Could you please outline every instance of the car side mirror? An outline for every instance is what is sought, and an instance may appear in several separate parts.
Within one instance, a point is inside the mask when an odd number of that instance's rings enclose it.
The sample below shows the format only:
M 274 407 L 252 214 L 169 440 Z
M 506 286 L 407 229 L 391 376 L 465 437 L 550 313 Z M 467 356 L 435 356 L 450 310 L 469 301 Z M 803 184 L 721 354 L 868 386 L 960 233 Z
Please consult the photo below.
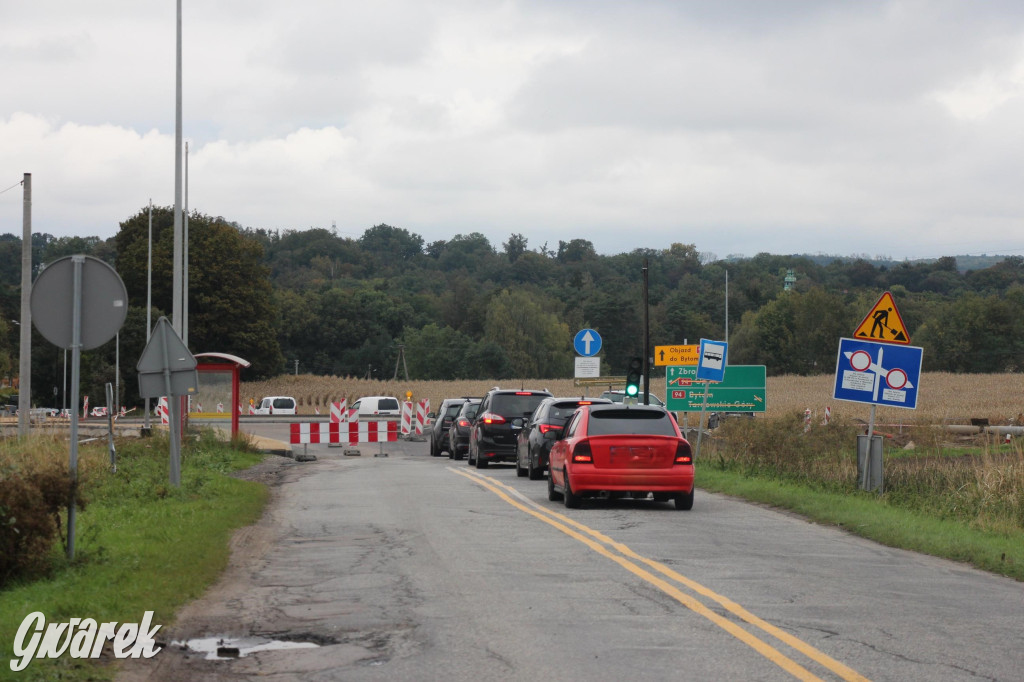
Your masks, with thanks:
M 544 440 L 552 440 L 552 441 L 560 439 L 562 434 L 562 430 L 556 429 L 547 431 L 543 435 Z
M 432 419 L 436 417 L 436 414 L 433 412 L 428 412 L 426 417 Z
M 512 426 L 515 427 L 522 428 L 525 422 L 526 421 L 522 418 L 513 418 L 511 422 Z

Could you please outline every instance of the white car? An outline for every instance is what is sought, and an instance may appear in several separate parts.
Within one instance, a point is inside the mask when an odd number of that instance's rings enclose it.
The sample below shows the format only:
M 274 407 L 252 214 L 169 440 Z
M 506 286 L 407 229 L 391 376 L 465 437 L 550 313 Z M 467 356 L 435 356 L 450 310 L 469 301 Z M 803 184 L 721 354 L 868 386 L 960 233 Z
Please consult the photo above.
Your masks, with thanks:
M 260 402 L 255 409 L 255 414 L 260 415 L 296 415 L 296 402 L 295 397 L 285 396 L 271 396 L 262 398 Z
M 90 413 L 90 416 L 95 417 L 103 417 L 107 416 L 108 412 L 108 408 L 104 406 L 96 406 L 98 407 L 93 407 Z

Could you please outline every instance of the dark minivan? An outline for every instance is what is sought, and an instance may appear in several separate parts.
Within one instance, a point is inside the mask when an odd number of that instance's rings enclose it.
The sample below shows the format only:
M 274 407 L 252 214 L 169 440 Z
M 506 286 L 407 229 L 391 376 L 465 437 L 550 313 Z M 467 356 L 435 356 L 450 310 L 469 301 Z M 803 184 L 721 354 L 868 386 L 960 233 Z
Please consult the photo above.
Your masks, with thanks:
M 518 433 L 540 403 L 546 398 L 552 397 L 551 393 L 545 390 L 526 390 L 500 389 L 496 387 L 490 390 L 483 399 L 471 429 L 468 453 L 468 464 L 481 468 L 486 468 L 489 462 L 507 461 L 513 463 L 516 459 Z

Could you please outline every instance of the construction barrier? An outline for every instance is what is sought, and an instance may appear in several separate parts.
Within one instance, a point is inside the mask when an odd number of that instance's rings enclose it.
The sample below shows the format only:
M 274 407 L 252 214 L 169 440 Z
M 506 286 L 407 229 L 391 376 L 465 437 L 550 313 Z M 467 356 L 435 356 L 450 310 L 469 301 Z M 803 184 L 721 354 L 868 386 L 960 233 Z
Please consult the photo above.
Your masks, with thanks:
M 831 418 L 831 407 L 827 405 L 824 409 L 823 425 L 829 425 Z
M 416 435 L 421 435 L 423 434 L 428 412 L 430 407 L 430 403 L 429 399 L 424 399 L 419 401 L 417 408 L 417 416 L 415 430 Z
M 412 430 L 412 407 L 413 405 L 411 401 L 406 401 L 402 403 L 401 424 L 401 432 L 402 436 L 409 436 Z
M 331 407 L 330 422 L 335 423 L 346 423 L 352 420 L 351 418 L 355 411 L 347 408 L 347 399 L 342 399 L 340 402 L 331 402 Z
M 169 425 L 169 406 L 166 397 L 162 396 L 158 399 L 157 410 L 162 425 Z
M 346 443 L 351 444 L 362 443 L 389 442 L 398 440 L 398 422 L 378 421 L 368 421 L 366 422 L 350 422 L 344 425 L 337 422 L 324 423 L 320 422 L 314 422 L 294 423 L 290 424 L 290 444 L 329 444 Z

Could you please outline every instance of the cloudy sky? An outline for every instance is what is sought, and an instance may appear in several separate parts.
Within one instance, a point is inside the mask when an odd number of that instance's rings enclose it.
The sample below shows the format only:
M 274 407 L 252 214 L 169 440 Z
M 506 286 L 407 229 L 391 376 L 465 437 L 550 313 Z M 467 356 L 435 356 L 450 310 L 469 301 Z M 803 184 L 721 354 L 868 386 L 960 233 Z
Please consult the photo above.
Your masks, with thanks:
M 668 0 L 373 0 L 183 0 L 184 138 L 189 141 L 189 208 L 251 227 L 279 229 L 331 228 L 354 238 L 378 222 L 408 229 L 430 242 L 482 231 L 498 249 L 512 232 L 526 235 L 530 249 L 583 237 L 604 254 L 690 242 L 710 254 L 802 253 L 862 254 L 912 258 L 973 253 L 1024 254 L 1024 4 L 1017 0 L 958 1 Z M 0 233 L 22 234 L 22 173 L 33 173 L 33 232 L 107 238 L 143 206 L 174 204 L 175 3 L 131 0 L 0 0 L 3 83 L 0 96 Z

